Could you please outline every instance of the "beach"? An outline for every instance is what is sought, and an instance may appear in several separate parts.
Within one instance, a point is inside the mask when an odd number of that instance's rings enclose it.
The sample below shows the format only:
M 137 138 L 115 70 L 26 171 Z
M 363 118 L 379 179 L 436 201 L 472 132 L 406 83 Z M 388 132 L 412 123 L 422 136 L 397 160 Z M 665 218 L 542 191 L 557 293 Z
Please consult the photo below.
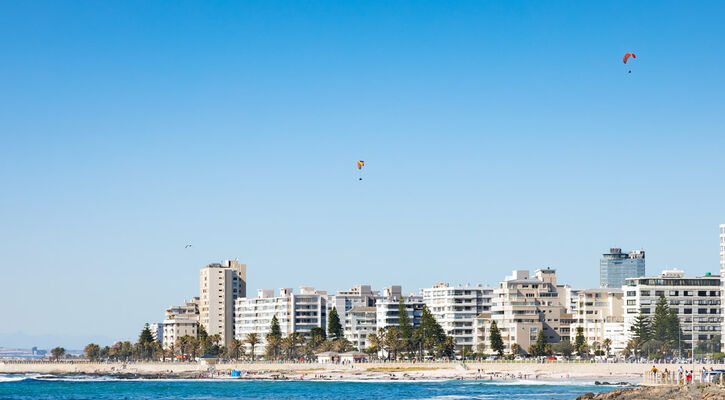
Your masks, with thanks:
M 241 378 L 256 379 L 283 379 L 306 380 L 312 379 L 359 380 L 439 380 L 461 379 L 472 380 L 478 379 L 499 380 L 509 379 L 530 380 L 582 380 L 616 382 L 623 381 L 639 384 L 652 366 L 651 364 L 606 363 L 469 362 L 379 363 L 374 362 L 345 364 L 329 363 L 271 363 L 267 362 L 245 363 L 221 363 L 215 364 L 176 362 L 138 362 L 128 363 L 112 362 L 108 363 L 92 362 L 0 362 L 0 374 L 51 374 L 58 375 L 81 374 L 157 379 L 190 378 L 231 378 L 231 371 L 242 371 Z M 674 364 L 661 364 L 658 368 L 676 369 Z M 704 366 L 695 364 L 694 370 L 699 370 Z

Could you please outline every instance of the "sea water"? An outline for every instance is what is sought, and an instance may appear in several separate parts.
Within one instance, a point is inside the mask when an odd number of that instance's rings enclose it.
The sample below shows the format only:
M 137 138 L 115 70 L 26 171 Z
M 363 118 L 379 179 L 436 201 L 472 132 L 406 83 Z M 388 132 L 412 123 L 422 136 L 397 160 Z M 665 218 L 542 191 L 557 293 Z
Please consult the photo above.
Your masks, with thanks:
M 529 400 L 572 399 L 586 392 L 603 392 L 615 389 L 609 386 L 595 386 L 594 382 L 562 381 L 462 381 L 458 380 L 444 381 L 260 381 L 238 380 L 133 380 L 97 377 L 74 376 L 65 378 L 39 375 L 0 375 L 0 399 L 26 400 L 35 399 L 61 400 L 110 399 L 138 400 L 153 399 L 202 399 L 206 400 L 229 399 L 367 399 L 376 400 L 399 399 L 445 399 L 449 400 L 468 399 L 524 399 Z

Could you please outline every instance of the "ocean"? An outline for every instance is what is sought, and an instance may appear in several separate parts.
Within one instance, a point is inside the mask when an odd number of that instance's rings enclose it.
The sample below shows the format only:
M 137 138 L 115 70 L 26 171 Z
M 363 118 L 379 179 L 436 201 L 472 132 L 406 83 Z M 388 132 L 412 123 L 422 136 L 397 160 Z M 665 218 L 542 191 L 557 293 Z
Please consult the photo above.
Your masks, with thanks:
M 156 399 L 202 399 L 206 400 L 231 399 L 363 399 L 377 400 L 398 399 L 436 399 L 445 400 L 482 399 L 492 400 L 501 399 L 524 399 L 529 400 L 572 399 L 586 392 L 603 392 L 616 389 L 610 386 L 595 386 L 594 382 L 560 381 L 434 381 L 262 381 L 232 380 L 126 380 L 98 377 L 77 377 L 59 378 L 36 375 L 0 375 L 0 399 L 27 400 L 34 399 L 60 400 L 111 399 L 135 400 Z

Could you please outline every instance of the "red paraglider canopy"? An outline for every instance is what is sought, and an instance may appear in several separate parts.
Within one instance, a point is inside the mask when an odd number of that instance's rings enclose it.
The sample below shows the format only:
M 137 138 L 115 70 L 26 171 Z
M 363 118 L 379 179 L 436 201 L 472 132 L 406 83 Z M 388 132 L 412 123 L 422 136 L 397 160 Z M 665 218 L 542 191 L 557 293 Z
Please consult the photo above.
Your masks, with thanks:
M 626 64 L 630 56 L 633 58 L 636 58 L 636 55 L 633 53 L 626 53 L 623 58 L 623 63 L 625 63 Z

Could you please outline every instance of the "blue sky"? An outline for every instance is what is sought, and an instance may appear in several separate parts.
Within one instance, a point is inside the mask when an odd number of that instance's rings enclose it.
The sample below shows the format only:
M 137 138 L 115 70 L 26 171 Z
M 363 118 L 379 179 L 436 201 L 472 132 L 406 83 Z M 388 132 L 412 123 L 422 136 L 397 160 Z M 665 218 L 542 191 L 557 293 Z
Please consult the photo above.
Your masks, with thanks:
M 29 2 L 0 3 L 0 221 L 0 301 L 6 305 L 0 326 L 0 346 L 58 342 L 73 347 L 91 337 L 109 340 L 134 338 L 145 321 L 161 321 L 165 308 L 198 294 L 198 269 L 207 263 L 235 257 L 248 264 L 249 294 L 259 289 L 310 285 L 333 291 L 363 282 L 379 287 L 401 283 L 406 293 L 438 282 L 495 284 L 513 269 L 557 268 L 560 281 L 579 287 L 597 287 L 599 256 L 611 246 L 646 249 L 649 274 L 673 265 L 695 275 L 718 270 L 718 223 L 725 223 L 725 120 L 724 4 L 717 2 L 298 2 Z M 368 162 L 360 182 L 353 163 L 358 158 Z M 638 54 L 630 68 L 621 63 L 625 51 Z

